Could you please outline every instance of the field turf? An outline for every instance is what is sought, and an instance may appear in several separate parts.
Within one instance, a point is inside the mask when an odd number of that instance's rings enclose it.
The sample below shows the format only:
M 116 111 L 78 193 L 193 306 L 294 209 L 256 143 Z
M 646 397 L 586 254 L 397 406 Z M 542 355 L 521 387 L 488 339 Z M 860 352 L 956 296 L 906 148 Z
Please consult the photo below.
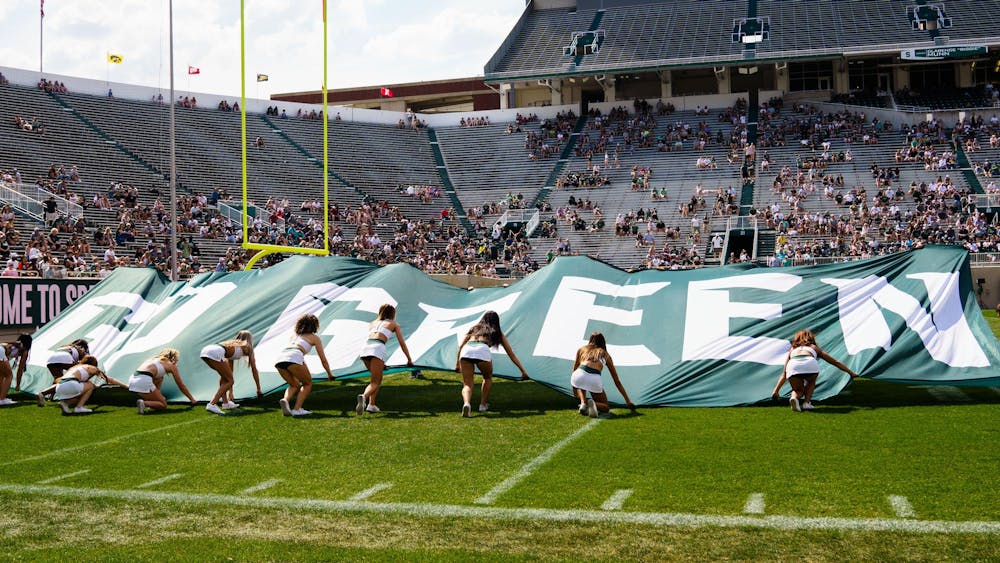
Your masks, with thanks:
M 307 419 L 284 418 L 271 396 L 221 417 L 206 414 L 203 407 L 172 406 L 168 413 L 137 417 L 130 394 L 106 390 L 95 393 L 93 415 L 64 417 L 53 404 L 41 410 L 28 401 L 0 411 L 4 446 L 0 466 L 0 558 L 98 560 L 330 560 L 743 559 L 872 559 L 965 560 L 1000 559 L 1000 391 L 973 387 L 935 389 L 862 380 L 808 414 L 791 413 L 785 402 L 755 407 L 618 410 L 612 418 L 595 421 L 578 415 L 573 401 L 533 383 L 500 382 L 495 386 L 491 413 L 460 419 L 458 375 L 430 372 L 426 381 L 390 376 L 379 400 L 383 413 L 357 418 L 352 409 L 361 381 L 322 383 L 306 406 L 317 413 Z M 986 313 L 997 332 L 996 313 Z

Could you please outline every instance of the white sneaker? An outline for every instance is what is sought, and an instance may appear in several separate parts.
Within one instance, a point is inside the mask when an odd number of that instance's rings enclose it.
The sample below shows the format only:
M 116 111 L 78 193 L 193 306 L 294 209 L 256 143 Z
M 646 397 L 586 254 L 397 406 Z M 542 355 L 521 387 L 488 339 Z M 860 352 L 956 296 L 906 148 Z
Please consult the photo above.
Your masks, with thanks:
M 291 415 L 294 417 L 304 416 L 312 414 L 312 412 L 301 408 L 297 409 L 295 409 L 291 411 Z
M 462 417 L 467 417 L 465 418 L 471 417 L 471 405 L 467 403 L 463 405 L 462 410 Z
M 369 413 L 378 413 L 381 411 L 380 410 L 376 405 L 372 404 L 368 404 L 365 410 Z
M 365 398 L 363 394 L 357 395 L 356 414 L 360 416 L 363 414 L 366 408 L 366 403 Z
M 221 409 L 228 410 L 234 409 L 240 407 L 240 404 L 230 401 L 228 401 L 221 405 Z
M 801 412 L 802 410 L 800 403 L 798 398 L 792 397 L 789 401 L 792 411 L 797 412 Z
M 578 408 L 578 411 L 580 415 L 584 415 L 584 416 L 588 415 L 588 408 L 586 403 L 581 403 Z
M 145 400 L 139 399 L 137 401 L 137 410 L 138 414 L 143 415 L 146 411 L 146 407 L 144 401 Z
M 588 416 L 592 418 L 597 418 L 599 413 L 594 400 L 591 398 L 587 400 L 586 404 L 587 412 Z
M 206 405 L 206 410 L 207 412 L 219 415 L 224 415 L 225 413 L 218 405 L 210 403 Z
M 84 414 L 93 413 L 92 409 L 77 406 L 73 411 L 76 414 Z
M 0 406 L 7 406 L 15 404 L 17 402 L 9 398 L 5 398 L 5 399 L 0 400 Z
M 815 410 L 815 408 L 811 402 L 807 401 L 802 404 L 802 410 Z
M 44 395 L 42 393 L 38 393 L 36 396 L 38 405 L 40 407 L 44 407 L 46 402 Z
M 480 404 L 478 408 L 479 412 L 488 412 L 489 408 L 489 404 L 487 403 L 485 404 Z
M 59 401 L 59 405 L 62 411 L 63 416 L 64 415 L 68 415 L 72 414 L 72 410 L 69 405 L 66 401 Z
M 292 416 L 293 414 L 288 402 L 286 399 L 283 398 L 279 400 L 279 405 L 284 416 Z

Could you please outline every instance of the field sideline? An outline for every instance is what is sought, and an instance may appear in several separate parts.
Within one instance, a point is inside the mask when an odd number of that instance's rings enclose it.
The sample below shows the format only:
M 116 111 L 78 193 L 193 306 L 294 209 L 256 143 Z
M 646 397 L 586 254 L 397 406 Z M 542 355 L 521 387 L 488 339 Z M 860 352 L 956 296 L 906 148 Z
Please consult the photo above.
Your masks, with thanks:
M 308 405 L 318 414 L 304 420 L 280 417 L 272 396 L 223 418 L 206 414 L 203 407 L 172 407 L 167 414 L 136 417 L 130 394 L 101 390 L 94 415 L 62 418 L 54 405 L 40 410 L 30 402 L 0 411 L 7 446 L 0 462 L 0 550 L 13 559 L 358 559 L 686 559 L 728 558 L 837 560 L 852 559 L 1000 559 L 1000 452 L 994 447 L 1000 434 L 1000 389 L 965 387 L 920 387 L 861 380 L 811 413 L 795 414 L 783 403 L 745 408 L 642 409 L 596 422 L 577 415 L 572 400 L 533 383 L 500 382 L 494 387 L 493 413 L 460 419 L 457 374 L 431 371 L 426 381 L 412 381 L 404 375 L 389 376 L 379 401 L 384 413 L 356 418 L 352 403 L 362 381 L 322 383 Z M 985 313 L 995 332 L 1000 329 L 995 313 Z

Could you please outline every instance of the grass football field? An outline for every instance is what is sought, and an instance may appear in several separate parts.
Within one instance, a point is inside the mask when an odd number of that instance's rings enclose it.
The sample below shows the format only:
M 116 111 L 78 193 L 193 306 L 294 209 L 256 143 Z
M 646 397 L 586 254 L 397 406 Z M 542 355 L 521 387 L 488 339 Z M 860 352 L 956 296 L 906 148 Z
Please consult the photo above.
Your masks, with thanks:
M 690 408 L 621 410 L 609 419 L 591 420 L 576 413 L 574 401 L 534 383 L 497 382 L 492 413 L 461 419 L 458 374 L 431 371 L 425 381 L 412 381 L 404 374 L 388 377 L 379 401 L 383 413 L 358 418 L 352 408 L 363 381 L 320 383 L 306 406 L 317 413 L 306 419 L 284 418 L 271 396 L 221 417 L 207 414 L 202 407 L 171 406 L 168 413 L 137 417 L 132 394 L 100 389 L 92 400 L 93 415 L 62 417 L 54 404 L 41 410 L 28 401 L 0 411 L 4 446 L 0 466 L 0 558 L 20 560 L 535 560 L 794 559 L 843 561 L 861 559 L 1000 560 L 1000 390 L 974 387 L 929 388 L 862 380 L 810 413 L 792 413 L 785 402 L 746 408 Z M 1000 331 L 1000 318 L 986 312 L 994 332 Z

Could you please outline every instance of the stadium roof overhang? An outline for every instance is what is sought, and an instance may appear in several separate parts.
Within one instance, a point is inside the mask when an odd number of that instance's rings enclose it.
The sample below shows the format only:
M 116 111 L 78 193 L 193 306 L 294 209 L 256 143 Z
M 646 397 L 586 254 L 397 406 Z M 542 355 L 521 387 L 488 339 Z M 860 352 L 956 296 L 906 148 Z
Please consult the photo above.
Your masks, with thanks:
M 750 64 L 833 59 L 881 55 L 898 55 L 903 49 L 919 49 L 936 47 L 935 42 L 930 40 L 913 42 L 836 48 L 756 53 L 756 56 L 748 57 L 743 54 L 731 56 L 697 57 L 638 61 L 633 65 L 590 65 L 576 66 L 571 63 L 558 68 L 546 68 L 534 69 L 529 72 L 507 72 L 487 73 L 483 81 L 488 84 L 495 84 L 551 78 L 566 78 L 606 73 L 613 74 L 688 68 L 723 66 L 744 66 Z M 976 44 L 994 47 L 1000 46 L 1000 36 L 979 38 L 961 39 L 960 44 Z

